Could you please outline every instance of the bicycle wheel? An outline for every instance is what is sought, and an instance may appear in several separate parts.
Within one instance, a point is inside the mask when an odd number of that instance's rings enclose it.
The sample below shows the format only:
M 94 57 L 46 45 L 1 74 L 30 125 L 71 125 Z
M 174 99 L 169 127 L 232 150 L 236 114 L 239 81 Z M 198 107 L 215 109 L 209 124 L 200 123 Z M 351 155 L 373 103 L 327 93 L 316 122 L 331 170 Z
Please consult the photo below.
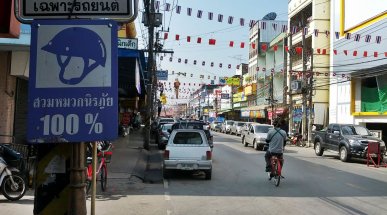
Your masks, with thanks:
M 274 178 L 275 186 L 279 187 L 277 186 L 279 186 L 281 177 L 279 167 L 280 169 L 280 165 L 279 161 L 277 161 L 274 167 Z
M 105 191 L 106 190 L 107 182 L 107 172 L 106 165 L 102 165 L 100 174 L 101 187 L 102 191 Z

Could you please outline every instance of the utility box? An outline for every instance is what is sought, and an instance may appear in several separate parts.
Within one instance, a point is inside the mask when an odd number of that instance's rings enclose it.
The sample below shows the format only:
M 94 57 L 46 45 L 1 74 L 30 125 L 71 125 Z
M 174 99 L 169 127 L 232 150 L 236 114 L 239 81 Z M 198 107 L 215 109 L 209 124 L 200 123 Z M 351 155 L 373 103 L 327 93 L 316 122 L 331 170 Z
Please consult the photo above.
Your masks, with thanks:
M 162 14 L 160 13 L 150 13 L 149 16 L 150 20 L 148 20 L 148 16 L 144 11 L 142 18 L 142 23 L 147 27 L 149 27 L 150 21 L 153 20 L 153 26 L 156 27 L 160 27 L 162 24 Z
M 18 22 L 14 15 L 14 9 L 13 4 L 14 6 L 14 0 L 1 0 L 0 3 L 0 38 L 18 38 L 20 34 L 20 22 Z

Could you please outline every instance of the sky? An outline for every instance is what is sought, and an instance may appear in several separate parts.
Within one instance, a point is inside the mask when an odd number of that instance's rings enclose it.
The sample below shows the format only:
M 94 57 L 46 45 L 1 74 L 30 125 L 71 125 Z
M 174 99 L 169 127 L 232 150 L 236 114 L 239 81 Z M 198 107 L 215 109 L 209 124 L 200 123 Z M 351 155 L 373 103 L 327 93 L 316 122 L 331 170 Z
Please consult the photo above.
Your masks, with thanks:
M 155 30 L 160 32 L 161 41 L 164 45 L 164 49 L 173 50 L 173 62 L 169 62 L 170 54 L 163 55 L 163 60 L 160 60 L 160 54 L 157 58 L 157 70 L 169 70 L 168 82 L 174 82 L 177 77 L 181 83 L 181 88 L 188 88 L 188 83 L 196 83 L 196 87 L 199 83 L 208 83 L 216 77 L 215 85 L 217 84 L 220 77 L 231 76 L 235 74 L 236 65 L 243 63 L 248 63 L 248 53 L 249 29 L 248 24 L 251 19 L 256 20 L 261 20 L 267 13 L 274 12 L 278 14 L 276 20 L 287 20 L 288 0 L 241 0 L 237 1 L 233 0 L 160 0 L 160 11 L 163 15 L 163 31 L 169 31 L 167 40 L 163 40 L 164 33 L 160 27 Z M 136 24 L 139 41 L 139 48 L 146 48 L 148 39 L 147 29 L 140 23 L 141 15 L 137 20 Z M 173 101 L 169 100 L 168 103 L 183 103 L 187 100 L 180 99 Z M 217 22 L 218 14 L 223 14 L 223 23 Z M 208 20 L 208 12 L 212 12 L 215 15 L 213 20 Z M 165 11 L 165 3 L 171 4 L 171 9 L 169 12 Z M 227 20 L 230 15 L 234 17 L 233 24 L 228 24 Z M 216 39 L 216 45 L 208 45 L 209 39 Z M 245 18 L 245 26 L 240 26 L 239 22 L 240 18 Z M 203 11 L 202 18 L 197 18 L 198 9 Z M 181 6 L 181 14 L 176 13 L 176 5 Z M 192 16 L 187 16 L 187 8 L 192 8 Z M 187 73 L 187 77 L 176 75 L 177 72 Z M 202 43 L 199 45 L 196 41 L 198 37 L 202 37 Z M 234 48 L 229 47 L 229 41 L 234 41 Z M 245 49 L 239 47 L 241 42 L 245 42 Z M 180 34 L 180 40 L 176 42 L 175 35 Z M 191 36 L 191 43 L 186 42 L 187 36 Z M 144 10 L 143 4 L 140 4 L 140 11 Z M 232 65 L 232 69 L 227 68 L 228 63 Z M 173 92 L 167 92 L 167 96 L 173 95 Z M 184 59 L 188 59 L 188 64 L 184 63 Z M 193 60 L 197 60 L 197 65 L 193 64 Z M 202 61 L 205 61 L 206 65 L 202 67 Z M 200 79 L 200 75 L 204 75 L 205 79 Z M 214 62 L 214 67 L 210 66 L 211 62 Z M 178 63 L 178 58 L 181 58 L 181 63 Z M 219 63 L 222 63 L 222 68 L 219 68 Z M 190 94 L 181 94 L 182 97 Z M 211 80 L 207 79 L 210 74 Z M 171 75 L 173 70 L 175 75 Z M 192 79 L 190 74 L 193 74 Z

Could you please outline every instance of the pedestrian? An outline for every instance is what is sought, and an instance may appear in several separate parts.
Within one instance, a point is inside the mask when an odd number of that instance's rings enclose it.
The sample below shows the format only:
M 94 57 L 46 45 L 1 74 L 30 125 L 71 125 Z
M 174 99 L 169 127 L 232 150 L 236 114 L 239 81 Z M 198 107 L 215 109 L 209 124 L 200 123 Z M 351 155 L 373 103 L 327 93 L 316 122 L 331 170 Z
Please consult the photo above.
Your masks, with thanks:
M 158 98 L 157 102 L 158 108 L 158 117 L 160 117 L 160 115 L 162 108 L 162 104 L 160 100 Z

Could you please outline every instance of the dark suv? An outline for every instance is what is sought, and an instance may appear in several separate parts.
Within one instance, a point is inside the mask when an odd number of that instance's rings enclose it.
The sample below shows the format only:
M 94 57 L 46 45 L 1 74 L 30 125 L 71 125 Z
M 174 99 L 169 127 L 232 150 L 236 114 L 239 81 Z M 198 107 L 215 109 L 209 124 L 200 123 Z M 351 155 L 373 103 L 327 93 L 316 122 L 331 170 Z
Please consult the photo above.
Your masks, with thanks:
M 208 142 L 211 148 L 213 148 L 213 136 L 208 128 L 208 124 L 201 121 L 181 121 L 177 123 L 173 123 L 170 134 L 174 129 L 196 129 L 203 130 L 205 133 L 207 137 Z

